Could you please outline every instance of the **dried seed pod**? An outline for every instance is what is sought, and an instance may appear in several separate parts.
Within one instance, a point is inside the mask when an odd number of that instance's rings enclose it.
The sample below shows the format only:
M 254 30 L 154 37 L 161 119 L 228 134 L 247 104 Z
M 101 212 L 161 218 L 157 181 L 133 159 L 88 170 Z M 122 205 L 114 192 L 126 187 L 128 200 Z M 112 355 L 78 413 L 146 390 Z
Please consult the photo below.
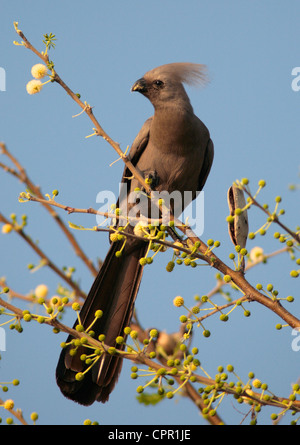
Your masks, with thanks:
M 229 189 L 227 196 L 230 215 L 234 217 L 233 223 L 229 223 L 229 234 L 232 241 L 235 246 L 239 245 L 241 248 L 245 248 L 248 234 L 248 218 L 247 211 L 245 210 L 239 214 L 236 214 L 236 209 L 243 209 L 246 204 L 244 195 L 243 191 L 233 184 Z

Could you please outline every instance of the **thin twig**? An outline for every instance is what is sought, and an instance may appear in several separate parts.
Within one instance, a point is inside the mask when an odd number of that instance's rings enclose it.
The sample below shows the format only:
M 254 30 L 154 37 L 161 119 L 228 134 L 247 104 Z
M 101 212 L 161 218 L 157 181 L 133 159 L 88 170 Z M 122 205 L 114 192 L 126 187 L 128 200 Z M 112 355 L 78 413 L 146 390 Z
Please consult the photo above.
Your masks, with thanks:
M 24 201 L 29 200 L 27 201 L 37 202 L 62 209 L 69 214 L 78 213 L 98 215 L 103 216 L 108 219 L 116 219 L 127 222 L 130 221 L 134 222 L 143 221 L 150 223 L 154 225 L 158 225 L 162 223 L 162 219 L 145 218 L 142 216 L 139 217 L 118 215 L 114 213 L 100 211 L 93 208 L 89 208 L 85 209 L 72 207 L 68 205 L 62 204 L 58 202 L 53 199 L 46 199 L 34 196 L 27 192 L 24 196 Z
M 288 399 L 287 397 L 280 397 L 274 396 L 267 400 L 262 399 L 261 394 L 253 391 L 248 392 L 246 388 L 238 395 L 241 397 L 245 397 L 258 403 L 261 405 L 269 406 L 284 407 L 291 410 L 300 411 L 300 401 L 289 402 L 288 407 L 286 403 Z M 143 364 L 154 370 L 161 370 L 161 365 L 148 358 L 144 352 L 136 353 L 122 351 L 121 354 L 116 348 L 116 354 L 120 353 L 121 357 L 132 361 L 136 363 Z M 218 392 L 223 392 L 234 395 L 236 394 L 235 388 L 225 382 L 222 386 L 216 386 L 216 381 L 212 378 L 203 376 L 193 373 L 193 375 L 198 383 L 207 386 L 214 386 L 217 393 Z M 79 332 L 75 329 L 69 327 L 60 322 L 56 317 L 46 317 L 44 322 L 53 327 L 70 335 L 75 338 L 87 338 L 87 333 L 83 332 Z M 0 296 L 0 306 L 1 306 L 16 314 L 19 319 L 23 319 L 23 313 L 20 309 L 5 301 Z M 89 336 L 88 339 L 89 344 L 101 349 L 105 353 L 109 350 L 109 346 Z M 167 372 L 172 372 L 173 368 L 167 365 L 163 365 Z
M 199 258 L 206 262 L 213 267 L 225 275 L 229 275 L 232 280 L 248 299 L 259 302 L 270 309 L 274 312 L 292 327 L 295 328 L 300 326 L 300 320 L 294 316 L 282 306 L 278 299 L 273 300 L 263 294 L 253 287 L 245 278 L 244 274 L 240 271 L 233 270 L 217 257 L 214 252 L 209 250 L 208 246 L 198 238 L 196 234 L 186 225 L 176 218 L 172 217 L 176 227 L 186 235 L 193 245 L 198 242 L 199 247 L 193 254 L 194 258 Z M 119 233 L 126 236 L 140 239 L 146 242 L 150 242 L 148 238 L 138 237 L 134 234 L 123 231 Z M 179 246 L 175 248 L 191 255 L 191 250 L 187 248 Z M 58 204 L 54 200 L 52 204 L 70 211 L 72 208 Z M 165 241 L 156 240 L 168 247 L 174 248 L 173 244 Z M 89 213 L 98 212 L 91 209 L 76 209 L 81 210 L 85 213 Z M 96 230 L 103 231 L 107 231 L 110 229 L 96 228 Z
M 75 238 L 68 228 L 61 219 L 60 217 L 43 197 L 42 193 L 40 192 L 40 188 L 33 183 L 28 176 L 25 169 L 19 162 L 8 150 L 4 143 L 0 142 L 0 151 L 8 157 L 15 166 L 16 166 L 17 170 L 11 168 L 0 162 L 0 167 L 17 178 L 22 182 L 27 185 L 27 187 L 31 192 L 35 194 L 37 198 L 40 198 L 40 202 L 44 207 L 47 210 L 63 232 L 72 246 L 74 250 L 76 255 L 86 264 L 92 274 L 96 277 L 98 270 L 94 266 L 92 262 L 85 254 Z
M 300 243 L 300 234 L 298 234 L 290 229 L 282 223 L 279 219 L 277 215 L 273 215 L 266 209 L 260 204 L 258 202 L 252 195 L 247 188 L 243 187 L 243 189 L 248 196 L 250 197 L 252 204 L 259 208 L 262 211 L 269 217 L 272 218 L 272 222 L 276 223 L 277 224 L 287 233 L 299 243 Z
M 28 424 L 25 420 L 23 416 L 23 414 L 21 410 L 17 409 L 18 410 L 10 409 L 6 409 L 9 413 L 13 415 L 17 420 L 19 420 L 22 425 L 28 425 Z M 0 405 L 4 405 L 5 402 L 0 398 Z
M 44 264 L 48 266 L 51 269 L 61 278 L 73 289 L 77 296 L 84 298 L 86 298 L 85 294 L 80 288 L 76 282 L 75 282 L 69 277 L 53 263 L 37 244 L 33 242 L 31 238 L 26 234 L 22 228 L 13 226 L 9 220 L 2 214 L 0 212 L 0 222 L 6 224 L 10 224 L 18 235 L 27 243 L 44 262 Z
M 270 298 L 264 295 L 252 286 L 245 278 L 244 274 L 240 271 L 235 271 L 225 264 L 221 259 L 216 256 L 214 252 L 208 250 L 208 248 L 205 243 L 200 240 L 197 236 L 190 228 L 183 225 L 179 227 L 179 220 L 177 225 L 175 226 L 180 229 L 192 242 L 194 245 L 197 241 L 200 245 L 198 249 L 200 253 L 202 253 L 206 262 L 225 275 L 229 275 L 232 281 L 245 295 L 249 299 L 257 302 L 270 309 L 280 317 L 293 328 L 300 327 L 300 320 L 284 308 L 281 304 L 279 300 Z
M 119 144 L 112 139 L 103 129 L 94 115 L 91 106 L 86 104 L 82 102 L 78 96 L 71 90 L 61 78 L 56 71 L 52 67 L 52 76 L 53 81 L 57 82 L 67 93 L 80 107 L 88 116 L 94 125 L 95 127 L 95 133 L 109 143 L 117 153 L 122 159 L 126 166 L 131 172 L 148 194 L 151 192 L 151 188 L 145 181 L 141 173 L 131 162 L 129 158 L 125 155 L 121 149 Z M 49 63 L 49 58 L 48 54 L 42 54 L 30 43 L 21 30 L 18 29 L 17 24 L 15 24 L 15 29 L 18 35 L 22 38 L 24 46 L 33 52 L 42 60 L 48 65 Z

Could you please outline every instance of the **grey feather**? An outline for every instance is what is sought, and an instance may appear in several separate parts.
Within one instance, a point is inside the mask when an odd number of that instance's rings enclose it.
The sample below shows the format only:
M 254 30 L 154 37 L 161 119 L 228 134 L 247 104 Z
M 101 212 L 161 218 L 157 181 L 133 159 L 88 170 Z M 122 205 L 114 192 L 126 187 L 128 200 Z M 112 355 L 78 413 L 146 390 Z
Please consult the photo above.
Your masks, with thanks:
M 181 63 L 173 63 L 162 65 L 147 72 L 144 76 L 146 79 L 155 78 L 162 78 L 176 80 L 176 82 L 184 83 L 189 85 L 196 86 L 198 85 L 203 86 L 208 83 L 208 71 L 206 65 L 200 64 L 180 62 Z

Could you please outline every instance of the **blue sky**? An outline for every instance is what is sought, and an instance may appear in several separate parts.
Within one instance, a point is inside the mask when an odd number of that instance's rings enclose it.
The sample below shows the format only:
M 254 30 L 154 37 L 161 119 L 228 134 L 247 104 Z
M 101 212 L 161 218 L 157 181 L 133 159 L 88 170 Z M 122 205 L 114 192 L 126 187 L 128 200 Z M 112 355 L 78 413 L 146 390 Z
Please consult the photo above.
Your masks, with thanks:
M 31 77 L 30 68 L 39 61 L 30 51 L 11 43 L 19 38 L 14 32 L 13 21 L 19 21 L 19 27 L 39 50 L 43 49 L 43 34 L 53 32 L 57 38 L 57 47 L 49 53 L 58 73 L 68 85 L 93 107 L 93 111 L 106 132 L 125 149 L 133 140 L 143 123 L 152 113 L 152 105 L 142 96 L 130 93 L 130 86 L 148 70 L 165 63 L 184 61 L 207 64 L 211 81 L 205 89 L 187 89 L 195 112 L 209 128 L 215 147 L 214 164 L 205 188 L 205 225 L 203 240 L 211 238 L 220 240 L 219 256 L 226 261 L 232 249 L 225 220 L 228 213 L 226 196 L 228 188 L 236 178 L 248 177 L 254 192 L 258 180 L 263 178 L 268 183 L 260 198 L 272 208 L 275 196 L 282 195 L 285 211 L 284 222 L 293 229 L 299 222 L 299 194 L 288 191 L 288 184 L 299 182 L 299 94 L 291 88 L 293 68 L 300 66 L 299 51 L 300 32 L 299 25 L 300 5 L 298 1 L 192 0 L 185 2 L 174 0 L 155 1 L 127 0 L 72 2 L 19 1 L 0 3 L 0 65 L 6 71 L 6 91 L 0 91 L 0 138 L 25 167 L 32 180 L 41 187 L 44 194 L 59 189 L 59 202 L 82 208 L 97 207 L 96 196 L 103 189 L 117 191 L 123 167 L 120 161 L 108 167 L 118 157 L 106 142 L 98 138 L 84 138 L 93 131 L 87 116 L 71 117 L 80 111 L 58 85 L 48 84 L 39 95 L 29 96 L 24 88 Z M 135 388 L 139 383 L 129 380 L 130 364 L 125 365 L 119 382 L 108 404 L 83 408 L 63 398 L 55 385 L 54 372 L 64 334 L 54 336 L 47 326 L 26 325 L 22 336 L 7 330 L 7 351 L 2 353 L 0 365 L 0 381 L 19 377 L 22 384 L 8 393 L 23 410 L 26 418 L 33 411 L 40 413 L 40 422 L 50 424 L 79 424 L 87 417 L 105 424 L 203 424 L 202 418 L 189 400 L 165 401 L 155 408 L 139 406 L 135 400 Z M 198 331 L 195 335 L 195 342 L 201 351 L 199 357 L 205 369 L 214 376 L 218 365 L 234 364 L 241 377 L 247 379 L 248 371 L 254 371 L 277 395 L 288 395 L 291 383 L 299 379 L 299 354 L 291 350 L 291 330 L 276 331 L 274 327 L 280 319 L 252 302 L 250 308 L 252 315 L 248 320 L 236 312 L 227 324 L 212 317 L 207 324 L 213 335 L 206 341 Z M 191 307 L 194 294 L 207 294 L 215 284 L 214 271 L 206 267 L 177 269 L 171 274 L 164 271 L 171 254 L 166 253 L 145 271 L 136 307 L 143 325 L 174 331 L 178 329 L 179 312 L 171 305 L 175 295 L 182 295 Z M 25 187 L 0 170 L 0 211 L 6 215 L 27 213 L 29 222 L 27 231 L 59 266 L 75 266 L 77 278 L 85 291 L 89 289 L 93 278 L 73 252 L 46 213 L 36 203 L 18 204 L 17 196 Z M 58 281 L 52 272 L 44 268 L 34 274 L 28 273 L 27 264 L 39 261 L 34 254 L 14 233 L 0 237 L 0 273 L 16 291 L 26 294 L 40 283 L 46 282 L 54 295 Z M 249 282 L 273 283 L 282 296 L 291 295 L 297 297 L 299 282 L 288 277 L 293 265 L 285 255 L 249 272 Z M 76 234 L 86 253 L 94 260 L 105 256 L 108 246 L 107 235 L 85 231 Z M 243 416 L 226 400 L 221 414 L 227 423 L 238 423 Z M 281 246 L 272 239 L 272 228 L 269 236 L 248 243 L 248 250 L 259 243 L 268 254 Z M 63 219 L 87 226 L 95 225 L 94 216 L 68 215 L 61 213 Z M 250 210 L 250 230 L 255 230 L 264 219 L 257 211 Z M 299 314 L 299 297 L 292 307 L 292 311 Z M 64 320 L 72 325 L 75 315 L 69 313 Z M 262 422 L 268 422 L 270 411 L 262 412 Z

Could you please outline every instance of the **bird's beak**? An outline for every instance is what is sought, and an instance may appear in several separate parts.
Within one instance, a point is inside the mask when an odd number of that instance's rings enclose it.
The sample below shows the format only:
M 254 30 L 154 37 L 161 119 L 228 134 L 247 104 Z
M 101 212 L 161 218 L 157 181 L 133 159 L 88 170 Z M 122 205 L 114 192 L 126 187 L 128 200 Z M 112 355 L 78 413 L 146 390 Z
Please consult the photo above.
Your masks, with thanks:
M 143 78 L 141 78 L 135 82 L 131 89 L 132 92 L 136 91 L 142 93 L 142 94 L 147 92 L 147 84 L 145 79 Z

